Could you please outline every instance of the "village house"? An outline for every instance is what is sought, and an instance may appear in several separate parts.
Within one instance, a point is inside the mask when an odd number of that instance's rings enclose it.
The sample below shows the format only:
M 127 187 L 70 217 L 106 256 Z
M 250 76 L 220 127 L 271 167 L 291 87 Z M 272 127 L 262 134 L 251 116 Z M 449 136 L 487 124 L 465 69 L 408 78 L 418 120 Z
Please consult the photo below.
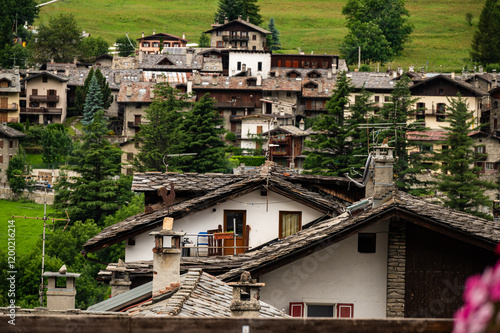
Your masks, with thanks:
M 245 50 L 254 51 L 263 51 L 267 49 L 266 40 L 266 36 L 272 33 L 251 23 L 247 20 L 243 20 L 240 15 L 237 19 L 230 22 L 225 20 L 224 24 L 213 24 L 211 29 L 204 32 L 211 34 L 211 48 L 219 48 Z
M 32 124 L 41 124 L 62 123 L 66 119 L 67 109 L 67 85 L 68 79 L 48 72 L 39 72 L 35 73 L 26 73 L 27 76 L 20 81 L 24 85 L 21 90 L 20 102 L 21 106 L 20 115 L 20 122 L 24 123 L 27 119 Z
M 142 32 L 142 37 L 137 39 L 139 47 L 139 52 L 142 52 L 152 54 L 156 54 L 167 51 L 167 49 L 174 48 L 186 47 L 188 40 L 183 36 L 182 38 L 177 36 L 165 33 L 156 33 L 156 30 L 153 30 L 153 35 L 146 36 Z
M 20 115 L 19 98 L 21 90 L 20 84 L 20 80 L 19 69 L 12 70 L 0 70 L 0 123 L 4 123 L 19 122 Z
M 228 67 L 228 76 L 246 76 L 259 75 L 265 80 L 269 75 L 270 70 L 271 66 L 271 52 L 261 51 L 248 51 L 230 50 L 228 53 L 229 62 Z
M 240 146 L 243 151 L 243 154 L 251 154 L 257 151 L 268 148 L 267 141 L 263 135 L 264 131 L 268 131 L 279 126 L 293 125 L 294 121 L 293 115 L 282 113 L 280 114 L 274 114 L 270 115 L 262 114 L 257 114 L 238 117 L 234 120 L 241 120 L 241 142 Z
M 268 131 L 262 134 L 265 137 L 269 137 L 268 141 L 269 153 L 270 159 L 281 166 L 292 169 L 303 169 L 303 165 L 306 155 L 302 154 L 305 147 L 304 140 L 310 136 L 310 133 L 304 130 L 304 122 L 302 119 L 298 127 L 287 125 L 279 126 Z
M 26 136 L 24 134 L 10 127 L 3 123 L 0 123 L 0 184 L 5 185 L 7 182 L 7 170 L 9 163 L 10 159 L 18 153 L 19 149 L 19 140 Z
M 340 215 L 319 220 L 298 231 L 240 254 L 229 256 L 185 257 L 181 261 L 182 271 L 199 267 L 225 281 L 236 281 L 244 270 L 249 272 L 267 287 L 260 292 L 262 300 L 280 309 L 286 309 L 291 316 L 304 317 L 317 317 L 386 318 L 390 317 L 429 318 L 449 318 L 460 305 L 465 278 L 482 270 L 496 261 L 494 250 L 499 240 L 500 228 L 496 223 L 443 207 L 395 190 L 390 184 L 393 178 L 391 166 L 393 162 L 392 148 L 376 147 L 370 163 L 370 171 L 366 172 L 363 181 L 359 181 L 367 198 L 352 204 Z M 130 276 L 146 282 L 152 275 L 151 261 L 140 261 L 121 264 Z M 111 244 L 120 238 L 120 228 L 115 227 L 91 239 L 83 248 L 88 251 L 96 250 L 106 244 Z M 117 264 L 112 264 L 99 275 L 105 280 L 113 276 L 118 269 Z M 138 217 L 123 221 L 138 228 Z M 171 216 L 176 215 L 174 205 Z M 319 180 L 328 178 L 316 176 Z M 186 211 L 192 207 L 184 206 Z

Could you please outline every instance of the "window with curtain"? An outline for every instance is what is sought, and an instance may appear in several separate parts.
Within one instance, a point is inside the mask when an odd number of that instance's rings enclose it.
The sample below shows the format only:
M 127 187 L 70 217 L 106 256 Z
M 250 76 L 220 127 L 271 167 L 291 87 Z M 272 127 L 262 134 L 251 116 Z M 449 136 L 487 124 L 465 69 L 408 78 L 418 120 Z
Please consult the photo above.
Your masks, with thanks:
M 301 230 L 301 216 L 302 212 L 280 211 L 280 216 L 279 237 L 280 239 L 291 235 Z

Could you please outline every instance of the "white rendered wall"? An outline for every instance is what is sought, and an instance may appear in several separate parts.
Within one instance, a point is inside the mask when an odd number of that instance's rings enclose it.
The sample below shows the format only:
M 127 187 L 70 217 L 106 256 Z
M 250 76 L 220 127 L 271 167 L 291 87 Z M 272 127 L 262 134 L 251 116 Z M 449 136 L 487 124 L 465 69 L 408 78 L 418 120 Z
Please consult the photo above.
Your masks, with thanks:
M 259 281 L 267 284 L 261 290 L 261 300 L 289 313 L 289 302 L 301 302 L 319 304 L 354 303 L 354 318 L 386 318 L 386 293 L 387 285 L 388 223 L 383 223 L 377 226 L 362 231 L 365 232 L 377 232 L 376 253 L 357 253 L 357 234 L 338 243 L 329 246 L 299 260 L 270 272 L 260 277 Z
M 251 68 L 251 76 L 254 77 L 259 73 L 261 74 L 263 79 L 269 78 L 268 77 L 271 66 L 271 55 L 268 53 L 234 52 L 229 53 L 229 76 L 233 76 L 238 73 L 242 71 L 237 69 L 237 63 L 241 61 L 242 69 L 244 64 L 246 65 L 246 69 Z M 262 70 L 258 72 L 258 62 L 262 62 Z
M 260 189 L 253 192 L 204 210 L 195 214 L 174 221 L 174 231 L 183 231 L 189 234 L 196 234 L 212 229 L 217 229 L 219 225 L 223 225 L 224 214 L 224 210 L 246 210 L 246 224 L 251 228 L 249 236 L 249 247 L 255 247 L 271 240 L 278 238 L 279 228 L 279 211 L 302 211 L 302 225 L 306 224 L 322 216 L 324 214 L 271 191 L 269 192 L 268 211 L 266 213 L 266 196 L 260 196 Z M 126 241 L 125 256 L 125 262 L 145 260 L 153 260 L 152 249 L 154 246 L 154 237 L 148 235 L 152 230 L 151 230 L 135 237 L 135 246 L 129 246 Z M 196 241 L 196 236 L 187 236 L 192 241 Z

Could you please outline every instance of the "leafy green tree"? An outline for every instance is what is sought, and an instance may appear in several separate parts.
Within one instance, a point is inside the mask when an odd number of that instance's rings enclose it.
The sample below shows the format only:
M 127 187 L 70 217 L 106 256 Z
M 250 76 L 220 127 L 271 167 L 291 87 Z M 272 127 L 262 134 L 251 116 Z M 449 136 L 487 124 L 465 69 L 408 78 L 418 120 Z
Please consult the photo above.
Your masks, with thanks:
M 117 211 L 131 197 L 130 186 L 130 178 L 122 176 L 120 162 L 121 150 L 109 143 L 105 136 L 108 130 L 104 113 L 101 109 L 95 114 L 92 122 L 84 127 L 83 142 L 77 147 L 69 158 L 70 164 L 62 169 L 76 172 L 80 176 L 64 178 L 56 185 L 55 207 L 62 215 L 66 209 L 72 221 L 92 219 L 101 226 L 104 217 Z
M 9 165 L 6 171 L 7 177 L 11 191 L 17 194 L 21 194 L 23 190 L 28 188 L 28 184 L 26 180 L 26 175 L 28 175 L 30 171 L 30 165 L 28 164 L 24 150 L 20 147 L 18 154 L 13 156 L 9 161 Z
M 72 141 L 69 135 L 64 127 L 58 127 L 52 125 L 62 125 L 60 124 L 51 124 L 46 127 L 43 132 L 41 140 L 42 140 L 43 151 L 42 158 L 43 162 L 50 165 L 54 168 L 60 163 L 68 156 L 72 149 Z
M 267 43 L 268 46 L 271 51 L 280 50 L 281 50 L 281 44 L 279 36 L 280 34 L 277 28 L 276 29 L 275 21 L 273 17 L 271 17 L 269 22 L 268 25 L 268 30 L 272 33 L 266 37 L 268 38 Z
M 130 40 L 127 36 L 118 37 L 115 43 L 117 48 L 118 54 L 121 57 L 126 57 L 132 55 L 135 51 L 137 47 L 137 44 L 135 40 Z
M 83 39 L 80 45 L 80 53 L 79 60 L 84 62 L 88 62 L 92 61 L 95 57 L 108 53 L 109 44 L 101 36 L 95 37 L 90 36 Z
M 219 3 L 217 11 L 215 14 L 215 18 L 217 22 L 222 23 L 224 22 L 224 18 L 227 17 L 229 21 L 236 20 L 240 15 L 244 19 L 249 18 L 250 23 L 257 25 L 260 25 L 262 22 L 262 18 L 259 12 L 260 8 L 257 4 L 257 0 L 219 0 Z
M 25 32 L 23 25 L 25 21 L 29 24 L 33 24 L 34 20 L 38 17 L 39 9 L 37 6 L 37 1 L 31 0 L 2 0 L 0 3 L 0 47 L 6 45 L 13 46 L 15 37 L 22 37 Z M 2 63 L 7 60 L 2 57 L 0 61 Z M 16 27 L 17 29 L 17 35 L 16 32 Z
M 17 43 L 12 45 L 8 44 L 4 45 L 3 49 L 0 49 L 0 66 L 3 66 L 5 68 L 13 68 L 14 66 L 18 66 L 21 68 L 26 68 L 25 64 L 28 57 L 28 52 L 27 48 Z
M 79 50 L 82 38 L 82 32 L 76 22 L 75 17 L 71 14 L 62 14 L 50 18 L 48 25 L 43 23 L 40 25 L 36 40 L 30 44 L 30 48 L 31 62 L 37 64 L 42 64 L 53 59 L 58 63 L 68 63 L 73 61 L 79 54 Z
M 202 32 L 200 35 L 198 46 L 201 47 L 210 47 L 210 39 L 207 34 L 206 34 Z
M 419 154 L 414 154 L 410 156 L 408 153 L 409 148 L 418 145 L 414 141 L 408 140 L 407 131 L 425 131 L 425 128 L 417 122 L 411 123 L 411 116 L 415 111 L 413 108 L 418 99 L 413 98 L 409 89 L 412 80 L 407 75 L 403 75 L 397 82 L 391 94 L 390 103 L 385 103 L 378 121 L 390 124 L 387 131 L 381 131 L 381 138 L 391 138 L 390 146 L 395 147 L 395 155 L 396 159 L 394 172 L 398 188 L 409 192 L 416 195 L 425 194 L 429 192 L 428 183 L 420 181 L 416 176 L 424 170 L 423 162 Z
M 378 26 L 372 22 L 361 22 L 353 25 L 349 32 L 339 46 L 342 55 L 350 65 L 358 62 L 359 47 L 361 47 L 361 61 L 365 63 L 378 62 L 385 63 L 393 59 L 393 53 L 389 43 Z
M 327 113 L 320 116 L 314 122 L 312 128 L 317 134 L 312 135 L 312 140 L 305 143 L 311 150 L 307 152 L 307 157 L 304 163 L 304 168 L 310 170 L 311 173 L 338 176 L 350 171 L 349 158 L 351 152 L 351 148 L 347 142 L 351 135 L 351 129 L 346 126 L 346 120 L 349 107 L 349 97 L 353 88 L 345 72 L 341 72 L 338 77 L 336 87 L 331 98 L 326 105 Z
M 136 134 L 134 138 L 140 145 L 139 152 L 134 158 L 134 166 L 140 171 L 165 171 L 165 167 L 163 160 L 165 155 L 172 153 L 172 147 L 179 139 L 179 135 L 178 131 L 181 121 L 179 112 L 189 105 L 186 101 L 187 96 L 181 94 L 167 83 L 158 83 L 154 91 L 155 97 L 152 103 L 145 111 L 145 118 L 147 121 L 140 125 L 140 131 Z
M 500 32 L 500 3 L 496 0 L 486 0 L 479 18 L 478 24 L 473 36 L 470 55 L 474 61 L 484 64 L 496 63 L 500 62 L 500 43 L 496 37 Z
M 445 206 L 456 209 L 485 218 L 492 218 L 481 211 L 481 207 L 491 207 L 492 203 L 488 196 L 484 193 L 486 189 L 494 189 L 498 187 L 490 182 L 481 180 L 479 176 L 479 168 L 473 166 L 473 163 L 483 156 L 474 153 L 474 140 L 469 136 L 474 122 L 474 116 L 472 111 L 469 111 L 467 103 L 458 94 L 457 98 L 449 99 L 450 106 L 447 118 L 449 126 L 443 127 L 447 132 L 446 138 L 443 144 L 447 147 L 435 153 L 435 157 L 441 166 L 441 172 L 437 185 L 437 189 L 445 193 L 446 197 L 444 201 Z
M 95 113 L 103 109 L 102 93 L 98 84 L 97 77 L 94 75 L 91 80 L 88 92 L 86 96 L 85 106 L 83 112 L 84 119 L 80 122 L 84 125 L 88 125 L 92 123 L 94 118 Z
M 390 55 L 389 61 L 395 56 L 400 55 L 404 48 L 404 46 L 410 39 L 413 28 L 408 22 L 409 11 L 405 8 L 405 4 L 404 0 L 348 0 L 341 13 L 346 16 L 349 32 L 343 44 L 347 46 L 358 47 L 352 43 L 358 39 L 362 42 L 368 38 L 362 38 L 362 32 L 369 33 L 369 37 L 373 38 L 372 43 L 382 43 L 384 44 L 373 48 L 378 50 L 387 49 L 383 51 L 384 55 Z M 378 32 L 384 37 L 388 45 L 385 44 L 384 39 L 376 35 Z M 374 24 L 378 29 L 373 28 Z M 372 23 L 367 26 L 366 23 Z
M 229 162 L 225 156 L 225 144 L 222 138 L 225 132 L 220 115 L 214 107 L 215 101 L 209 97 L 209 94 L 205 94 L 199 101 L 195 102 L 192 110 L 187 113 L 179 129 L 179 139 L 172 149 L 178 153 L 196 153 L 196 156 L 185 156 L 173 158 L 175 167 L 178 171 L 203 173 L 212 172 L 223 172 L 225 173 L 229 171 Z

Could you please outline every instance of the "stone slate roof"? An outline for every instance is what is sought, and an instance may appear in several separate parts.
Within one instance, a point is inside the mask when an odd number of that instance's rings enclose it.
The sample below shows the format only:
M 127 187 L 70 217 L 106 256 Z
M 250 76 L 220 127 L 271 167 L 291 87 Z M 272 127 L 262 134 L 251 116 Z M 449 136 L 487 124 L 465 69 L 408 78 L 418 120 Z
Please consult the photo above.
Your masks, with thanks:
M 154 303 L 150 301 L 128 310 L 129 316 L 163 316 L 168 317 L 172 316 L 187 317 L 231 317 L 230 304 L 232 300 L 233 289 L 225 283 L 211 275 L 205 273 L 200 269 L 190 269 L 187 273 L 181 276 L 181 285 L 178 291 L 174 293 L 171 297 L 165 300 Z M 274 307 L 261 301 L 260 317 L 289 317 Z
M 349 72 L 348 77 L 351 81 L 351 84 L 357 89 L 361 89 L 364 84 L 365 89 L 370 91 L 375 90 L 393 91 L 396 81 L 400 78 L 396 77 L 396 78 L 391 75 L 387 73 L 360 72 Z
M 12 70 L 1 70 L 0 73 L 0 81 L 6 80 L 9 82 L 9 86 L 5 88 L 0 88 L 0 92 L 4 93 L 2 92 L 18 93 L 21 91 L 20 84 L 20 78 L 19 71 L 16 72 Z
M 270 77 L 262 80 L 262 89 L 268 91 L 293 91 L 300 92 L 302 88 L 302 81 L 296 78 L 276 77 Z
M 320 98 L 331 98 L 333 89 L 335 89 L 336 85 L 336 80 L 332 79 L 328 79 L 325 77 L 323 78 L 307 79 L 303 82 L 302 96 L 306 98 L 313 98 L 311 97 Z M 311 82 L 317 86 L 314 88 L 306 88 L 305 86 Z
M 195 191 L 208 192 L 229 184 L 239 181 L 247 177 L 248 176 L 216 173 L 196 174 L 198 173 L 185 173 L 169 172 L 165 173 L 157 172 L 146 172 L 144 173 L 135 173 L 132 182 L 132 191 L 140 192 L 155 191 L 162 187 L 170 188 L 170 183 L 173 183 L 176 191 Z
M 295 126 L 289 125 L 283 125 L 285 126 L 280 126 L 269 131 L 262 133 L 262 135 L 266 135 L 270 132 L 272 136 L 273 134 L 285 132 L 286 133 L 295 136 L 307 136 L 311 135 L 307 132 Z
M 139 69 L 143 69 L 166 70 L 166 69 L 173 70 L 187 69 L 191 71 L 192 70 L 198 70 L 202 68 L 203 56 L 199 55 L 193 55 L 191 63 L 186 63 L 186 54 L 143 54 L 142 63 L 137 64 Z M 172 63 L 167 65 L 161 64 L 160 63 L 165 60 L 168 63 Z
M 120 89 L 117 98 L 117 103 L 150 103 L 154 100 L 151 97 L 151 93 L 154 89 L 157 83 L 151 82 L 126 82 L 120 86 Z M 129 85 L 131 88 L 131 95 L 129 96 L 127 95 L 128 87 Z
M 15 129 L 8 126 L 4 126 L 3 124 L 0 124 L 0 134 L 1 134 L 9 138 L 22 138 L 26 136 L 25 134 Z
M 265 34 L 271 34 L 271 32 L 251 23 L 243 20 L 241 19 L 237 19 L 227 23 L 216 26 L 213 28 L 204 32 L 205 33 L 210 33 L 213 31 L 225 31 L 226 28 L 233 25 L 240 25 L 238 24 L 244 25 L 251 29 L 259 32 Z
M 202 257 L 190 257 L 182 258 L 181 267 L 183 271 L 194 268 L 199 268 L 217 275 L 220 280 L 227 281 L 235 280 L 244 271 L 250 271 L 254 277 L 259 276 L 259 270 L 269 271 L 270 267 L 278 265 L 282 262 L 308 255 L 346 238 L 374 224 L 391 218 L 396 215 L 402 219 L 418 219 L 419 223 L 430 225 L 434 229 L 445 230 L 468 242 L 478 244 L 493 251 L 500 240 L 500 224 L 465 213 L 434 204 L 403 192 L 398 192 L 387 202 L 376 208 L 369 208 L 353 216 L 346 212 L 336 217 L 321 221 L 310 227 L 262 248 L 249 251 L 243 254 L 224 256 Z M 145 275 L 151 275 L 152 269 L 152 261 L 146 262 L 125 263 L 127 269 L 134 273 L 139 273 Z M 101 276 L 110 275 L 116 264 L 110 264 L 107 268 L 108 272 L 100 272 Z
M 447 75 L 439 74 L 417 83 L 411 87 L 410 86 L 410 90 L 414 90 L 415 88 L 434 80 L 443 79 L 457 85 L 470 91 L 476 95 L 477 96 L 484 96 L 488 94 L 488 92 L 480 90 L 480 89 L 470 84 L 465 81 L 458 79 L 459 78 L 452 79 L 450 75 Z
M 248 85 L 248 80 L 256 80 L 256 77 L 231 77 L 219 76 L 215 78 L 215 86 L 214 83 L 214 78 L 210 76 L 200 76 L 200 84 L 193 82 L 193 90 L 207 89 L 214 90 L 262 90 L 262 86 L 256 86 Z M 196 81 L 196 77 L 194 80 Z
M 208 190 L 204 195 L 175 204 L 168 209 L 162 209 L 149 213 L 140 213 L 108 227 L 103 230 L 84 244 L 84 253 L 97 251 L 105 247 L 149 230 L 161 225 L 164 217 L 170 216 L 178 219 L 256 190 L 269 183 L 269 190 L 301 203 L 307 206 L 332 216 L 333 212 L 340 212 L 342 208 L 341 204 L 326 195 L 311 191 L 299 184 L 295 184 L 286 180 L 278 167 L 276 173 L 264 167 L 248 173 L 227 177 L 241 180 L 234 182 L 229 180 L 226 184 L 222 181 L 213 185 L 213 190 Z M 200 176 L 202 184 L 207 184 L 212 174 Z M 160 185 L 160 181 L 155 183 L 158 185 L 148 185 L 142 191 L 153 189 Z M 182 182 L 178 178 L 179 188 L 183 188 Z M 195 188 L 199 188 L 195 184 L 191 184 Z M 201 185 L 208 189 L 209 185 Z M 147 178 L 142 181 L 148 182 Z
M 23 82 L 28 81 L 41 76 L 46 76 L 53 79 L 57 80 L 61 82 L 66 82 L 69 80 L 68 79 L 59 75 L 56 75 L 49 72 L 44 71 L 42 72 L 30 73 L 30 75 L 20 80 L 22 81 L 19 82 Z

